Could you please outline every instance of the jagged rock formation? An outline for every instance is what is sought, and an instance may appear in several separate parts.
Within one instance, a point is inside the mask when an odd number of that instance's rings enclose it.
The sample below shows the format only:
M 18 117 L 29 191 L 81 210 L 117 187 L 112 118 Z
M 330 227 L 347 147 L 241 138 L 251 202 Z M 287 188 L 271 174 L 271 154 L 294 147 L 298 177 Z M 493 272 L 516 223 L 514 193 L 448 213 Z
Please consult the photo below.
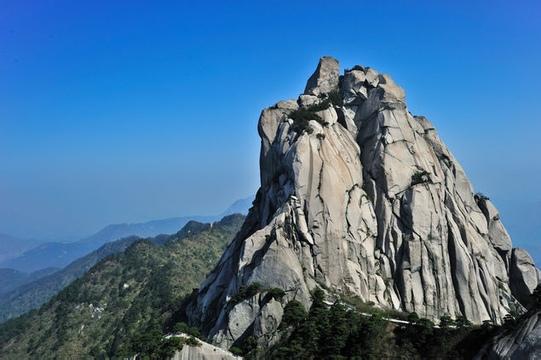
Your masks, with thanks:
M 338 61 L 324 56 L 298 100 L 282 101 L 262 111 L 259 123 L 261 142 L 261 187 L 243 229 L 227 249 L 215 269 L 202 284 L 197 296 L 187 310 L 191 321 L 200 324 L 213 342 L 225 348 L 248 335 L 255 335 L 264 347 L 273 343 L 286 301 L 295 299 L 310 305 L 310 292 L 316 285 L 333 292 L 354 294 L 379 306 L 405 310 L 434 320 L 445 314 L 454 317 L 463 315 L 476 324 L 489 319 L 499 322 L 511 308 L 520 307 L 514 295 L 522 297 L 531 290 L 532 274 L 538 271 L 512 248 L 511 240 L 499 218 L 498 212 L 487 197 L 475 194 L 462 168 L 438 136 L 433 126 L 425 117 L 412 115 L 407 110 L 404 91 L 388 76 L 366 67 L 356 66 L 339 76 Z M 287 292 L 281 302 L 267 296 L 264 290 L 240 302 L 229 301 L 242 287 L 257 282 L 265 289 L 280 288 Z M 510 272 L 512 277 L 520 280 L 515 295 L 510 287 Z
M 480 353 L 476 356 L 476 360 L 495 360 L 499 359 L 520 360 L 532 360 L 541 359 L 541 311 L 537 311 L 528 317 L 518 328 L 511 332 L 497 337 L 490 343 L 485 346 Z

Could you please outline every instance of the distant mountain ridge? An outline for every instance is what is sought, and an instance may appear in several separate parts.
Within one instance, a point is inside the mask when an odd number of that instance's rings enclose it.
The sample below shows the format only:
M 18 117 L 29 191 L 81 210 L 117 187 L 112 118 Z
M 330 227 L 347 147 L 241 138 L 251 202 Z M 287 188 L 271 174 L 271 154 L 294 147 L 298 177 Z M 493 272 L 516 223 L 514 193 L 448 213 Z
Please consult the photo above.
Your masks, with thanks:
M 236 201 L 232 204 L 223 212 L 219 215 L 220 218 L 231 214 L 247 214 L 254 200 L 254 196 L 248 196 L 250 197 L 243 198 Z
M 178 232 L 181 236 L 185 236 L 184 232 L 199 232 L 201 226 L 208 227 L 212 221 L 216 221 L 230 214 L 239 213 L 246 214 L 253 198 L 249 197 L 238 200 L 228 207 L 222 214 L 215 216 L 199 216 L 171 218 L 140 223 L 109 225 L 93 235 L 74 243 L 54 243 L 42 244 L 19 257 L 5 262 L 8 267 L 12 264 L 12 268 L 0 268 L 0 322 L 19 315 L 40 306 L 74 280 L 85 274 L 88 269 L 105 257 L 112 254 L 122 252 L 135 241 L 144 238 L 151 238 L 157 243 Z M 17 269 L 32 269 L 30 274 Z M 58 267 L 46 267 L 54 263 Z
M 69 243 L 52 242 L 41 244 L 36 247 L 26 251 L 20 255 L 0 262 L 0 268 L 8 268 L 28 273 L 47 268 L 63 268 L 75 260 L 97 249 L 108 242 L 131 236 L 138 236 L 143 238 L 156 236 L 162 234 L 174 234 L 191 220 L 202 222 L 211 222 L 216 221 L 227 215 L 235 213 L 246 214 L 251 204 L 252 197 L 238 200 L 230 206 L 222 213 L 218 215 L 202 216 L 188 216 L 163 219 L 139 223 L 128 223 L 108 225 L 93 235 L 75 242 Z
M 91 267 L 104 258 L 110 255 L 122 252 L 133 243 L 142 238 L 133 236 L 106 243 L 96 250 L 95 250 L 71 263 L 63 269 L 38 278 L 33 281 L 24 283 L 8 292 L 0 294 L 0 323 L 39 307 L 72 282 L 86 273 Z M 156 239 L 160 239 L 159 235 Z
M 4 233 L 0 233 L 0 262 L 1 262 L 19 255 L 25 251 L 30 249 L 34 247 L 39 244 L 39 241 L 35 239 L 30 239 L 22 238 L 10 235 Z
M 0 296 L 5 293 L 25 284 L 53 273 L 59 270 L 58 268 L 48 268 L 33 272 L 29 274 L 18 271 L 13 269 L 5 268 L 0 268 Z

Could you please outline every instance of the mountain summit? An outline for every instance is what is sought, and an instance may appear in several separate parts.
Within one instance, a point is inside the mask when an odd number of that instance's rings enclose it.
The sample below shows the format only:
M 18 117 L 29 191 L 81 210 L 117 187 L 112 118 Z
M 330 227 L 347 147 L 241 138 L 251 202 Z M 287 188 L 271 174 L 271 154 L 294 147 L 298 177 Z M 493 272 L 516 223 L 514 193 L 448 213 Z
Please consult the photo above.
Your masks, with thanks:
M 228 247 L 214 270 L 206 279 L 188 307 L 188 315 L 192 323 L 201 325 L 208 338 L 222 347 L 231 347 L 236 341 L 253 335 L 264 347 L 274 342 L 283 313 L 283 304 L 294 299 L 309 307 L 314 288 L 324 289 L 328 296 L 343 294 L 356 296 L 379 307 L 416 313 L 431 320 L 446 315 L 455 318 L 463 316 L 475 323 L 491 320 L 498 323 L 510 312 L 520 310 L 539 282 L 539 274 L 530 256 L 523 250 L 513 249 L 510 237 L 500 221 L 498 211 L 486 196 L 475 193 L 463 169 L 438 136 L 432 124 L 425 117 L 412 115 L 407 109 L 404 91 L 391 78 L 368 67 L 356 66 L 340 75 L 338 60 L 324 56 L 298 99 L 282 101 L 262 111 L 259 121 L 261 186 L 241 231 Z M 280 302 L 269 294 L 279 288 L 286 293 Z

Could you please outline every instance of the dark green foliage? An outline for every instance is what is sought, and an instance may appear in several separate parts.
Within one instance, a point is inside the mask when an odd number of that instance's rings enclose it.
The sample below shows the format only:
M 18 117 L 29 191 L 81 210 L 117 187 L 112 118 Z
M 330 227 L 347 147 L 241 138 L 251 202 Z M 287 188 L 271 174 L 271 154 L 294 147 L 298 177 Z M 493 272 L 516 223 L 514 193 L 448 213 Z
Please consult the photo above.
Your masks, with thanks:
M 308 108 L 312 111 L 320 111 L 325 110 L 332 106 L 337 107 L 343 106 L 343 99 L 341 94 L 339 90 L 334 90 L 326 94 L 322 94 L 319 96 L 322 100 L 318 103 L 312 105 Z
M 140 333 L 133 336 L 133 341 L 132 350 L 143 358 L 155 359 L 159 359 L 163 348 L 166 353 L 170 351 L 173 344 L 165 339 L 161 330 L 157 324 L 153 324 Z
M 186 338 L 173 336 L 168 338 L 167 339 L 157 325 L 153 325 L 139 334 L 135 335 L 133 340 L 132 355 L 137 353 L 141 359 L 170 359 L 176 351 L 181 350 L 184 345 L 193 346 L 201 346 L 200 342 L 193 336 Z
M 240 339 L 228 350 L 234 354 L 240 356 L 248 360 L 255 359 L 259 359 L 262 354 L 262 350 L 258 344 L 257 339 L 253 336 L 249 336 Z
M 242 356 L 243 354 L 243 350 L 238 347 L 234 346 L 230 348 L 229 351 L 233 354 L 237 356 Z
M 428 182 L 430 179 L 429 174 L 425 171 L 418 171 L 412 175 L 411 184 L 412 186 L 418 184 Z
M 481 327 L 486 329 L 490 329 L 494 328 L 494 324 L 492 320 L 487 320 L 483 321 L 483 322 Z M 441 324 L 440 325 L 441 327 Z
M 513 329 L 517 326 L 519 322 L 519 318 L 516 317 L 512 314 L 508 314 L 503 318 L 504 322 L 503 327 L 506 329 L 512 330 Z
M 242 351 L 246 359 L 254 359 L 258 358 L 259 347 L 258 346 L 256 338 L 252 336 L 248 336 L 242 343 Z
M 541 310 L 541 285 L 538 285 L 536 289 L 534 291 L 531 297 L 531 306 L 533 310 Z
M 379 315 L 385 318 L 391 318 L 396 319 L 403 320 L 407 321 L 409 314 L 398 310 L 392 309 L 384 309 L 375 307 L 373 302 L 368 302 L 362 301 L 358 296 L 352 296 L 342 295 L 340 300 L 355 308 L 358 312 L 371 314 L 375 315 Z
M 423 318 L 422 318 L 417 322 L 416 326 L 417 325 L 424 329 L 432 329 L 434 328 L 434 324 L 431 320 Z
M 172 337 L 167 339 L 162 339 L 159 349 L 157 353 L 159 359 L 169 359 L 173 356 L 176 351 L 182 350 L 183 344 L 183 339 L 176 337 Z M 189 346 L 188 341 L 184 342 Z M 190 338 L 188 339 L 194 339 Z
M 279 288 L 271 288 L 267 290 L 267 296 L 276 300 L 281 300 L 285 295 L 286 294 L 285 291 Z
M 407 321 L 413 324 L 416 324 L 420 319 L 417 313 L 413 312 L 408 314 Z
M 266 293 L 265 297 L 268 302 L 270 299 L 281 300 L 285 295 L 285 291 L 279 288 L 264 288 L 259 282 L 255 282 L 247 286 L 241 286 L 237 294 L 234 295 L 229 301 L 230 304 L 235 305 L 243 301 L 251 298 L 259 293 Z
M 184 340 L 184 344 L 189 345 L 187 346 L 197 347 L 201 346 L 201 344 L 196 338 L 192 336 Z
M 313 113 L 326 110 L 327 109 L 331 106 L 330 100 L 328 99 L 324 99 L 323 101 L 313 104 L 307 107 L 306 110 Z
M 311 310 L 314 308 L 323 308 L 324 306 L 325 294 L 323 290 L 319 288 L 315 288 L 315 289 L 312 293 L 312 302 Z
M 445 315 L 441 317 L 440 320 L 439 326 L 443 329 L 447 329 L 455 326 L 455 322 L 450 316 L 446 315 Z
M 421 353 L 424 351 L 429 353 L 433 347 L 432 343 L 439 343 L 437 335 L 436 335 L 433 323 L 426 319 L 422 319 L 415 313 L 411 313 L 408 319 L 413 324 L 398 327 L 397 332 L 397 343 L 398 347 L 402 347 L 406 353 L 410 353 L 411 357 Z
M 453 329 L 443 334 L 446 335 L 444 344 L 451 344 L 452 348 L 449 352 L 448 360 L 453 355 L 458 359 L 473 359 L 475 355 L 479 352 L 480 348 L 496 335 L 503 330 L 501 327 L 490 325 L 492 326 L 485 326 L 457 329 Z
M 370 317 L 356 315 L 351 317 L 356 320 L 356 324 L 352 324 L 352 331 L 349 337 L 344 354 L 350 357 L 358 357 L 368 359 L 374 359 L 389 358 L 392 353 L 393 345 L 390 334 L 387 329 L 387 322 L 382 319 L 381 315 L 374 315 Z
M 25 333 L 26 330 L 30 323 L 32 317 L 36 315 L 37 311 L 35 310 L 29 313 L 13 319 L 9 320 L 5 323 L 0 326 L 0 344 L 6 343 L 10 339 Z
M 301 108 L 290 113 L 289 116 L 293 121 L 293 123 L 290 129 L 299 134 L 303 132 L 310 134 L 313 132 L 309 125 L 310 120 L 322 121 L 320 117 L 316 114 L 306 109 Z
M 323 301 L 323 292 L 317 289 L 313 294 L 313 303 L 307 316 L 301 305 L 295 301 L 288 302 L 284 310 L 283 322 L 280 328 L 285 335 L 283 340 L 270 350 L 268 358 L 277 359 L 447 359 L 471 359 L 479 349 L 498 329 L 494 326 L 471 327 L 464 319 L 453 320 L 448 316 L 443 316 L 440 322 L 441 328 L 436 328 L 432 322 L 413 313 L 407 315 L 400 313 L 403 319 L 408 319 L 412 324 L 397 325 L 386 320 L 390 313 L 376 309 L 356 298 L 349 299 L 361 308 L 362 312 L 338 302 L 329 307 Z M 454 326 L 458 321 L 459 327 Z
M 254 296 L 258 293 L 262 291 L 263 287 L 260 283 L 254 282 L 246 287 L 242 286 L 240 288 L 237 294 L 236 294 L 229 300 L 230 304 L 234 305 L 239 303 L 244 300 L 248 299 Z
M 332 105 L 339 107 L 343 105 L 343 99 L 341 93 L 337 90 L 333 90 L 335 91 L 331 91 L 328 95 L 328 99 Z
M 386 322 L 379 316 L 365 317 L 356 312 L 349 310 L 339 302 L 329 307 L 324 304 L 324 292 L 317 288 L 312 295 L 313 303 L 307 316 L 300 302 L 292 301 L 287 304 L 284 310 L 283 322 L 289 327 L 293 327 L 290 337 L 271 350 L 271 358 L 276 359 L 328 359 L 362 358 L 372 359 L 385 358 L 387 344 L 384 340 L 387 336 L 386 331 Z
M 307 313 L 303 305 L 299 302 L 295 300 L 290 300 L 284 308 L 284 314 L 283 314 L 281 326 L 297 326 L 306 319 Z
M 478 327 L 473 327 L 469 321 L 463 317 L 455 320 L 446 315 L 440 318 L 439 328 L 434 327 L 432 321 L 419 317 L 413 313 L 408 316 L 414 323 L 410 325 L 400 325 L 393 332 L 397 354 L 406 359 L 471 359 L 479 351 L 481 346 L 492 336 L 496 333 L 497 327 L 488 324 Z
M 173 332 L 176 333 L 182 333 L 190 335 L 194 337 L 200 338 L 202 336 L 198 328 L 192 327 L 187 324 L 183 322 L 178 322 L 173 328 Z
M 469 328 L 473 325 L 472 324 L 467 318 L 463 316 L 459 316 L 455 321 L 455 323 L 456 327 L 462 329 Z
M 325 126 L 328 124 L 322 120 L 320 116 L 316 113 L 327 109 L 331 106 L 331 102 L 328 98 L 316 104 L 314 104 L 305 108 L 300 108 L 291 112 L 288 117 L 293 120 L 293 124 L 290 129 L 298 133 L 307 132 L 308 134 L 312 134 L 312 130 L 309 125 L 309 120 L 314 120 L 320 123 L 321 125 Z

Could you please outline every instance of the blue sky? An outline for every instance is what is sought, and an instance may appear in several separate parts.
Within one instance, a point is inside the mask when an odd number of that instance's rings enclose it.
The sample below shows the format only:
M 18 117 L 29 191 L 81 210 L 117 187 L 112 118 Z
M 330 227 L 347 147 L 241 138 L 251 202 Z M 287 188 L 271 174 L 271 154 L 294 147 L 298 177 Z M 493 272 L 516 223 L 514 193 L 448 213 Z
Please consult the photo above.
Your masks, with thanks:
M 337 56 L 344 68 L 363 63 L 388 73 L 405 88 L 411 111 L 429 116 L 478 189 L 497 202 L 515 201 L 538 202 L 541 198 L 538 189 L 541 178 L 540 106 L 541 90 L 541 6 L 538 1 L 305 1 L 164 2 L 156 1 L 26 1 L 0 2 L 0 209 L 0 232 L 43 238 L 72 238 L 88 234 L 109 223 L 132 222 L 182 215 L 219 213 L 234 200 L 253 194 L 259 185 L 257 120 L 260 110 L 280 99 L 297 97 L 321 55 Z

